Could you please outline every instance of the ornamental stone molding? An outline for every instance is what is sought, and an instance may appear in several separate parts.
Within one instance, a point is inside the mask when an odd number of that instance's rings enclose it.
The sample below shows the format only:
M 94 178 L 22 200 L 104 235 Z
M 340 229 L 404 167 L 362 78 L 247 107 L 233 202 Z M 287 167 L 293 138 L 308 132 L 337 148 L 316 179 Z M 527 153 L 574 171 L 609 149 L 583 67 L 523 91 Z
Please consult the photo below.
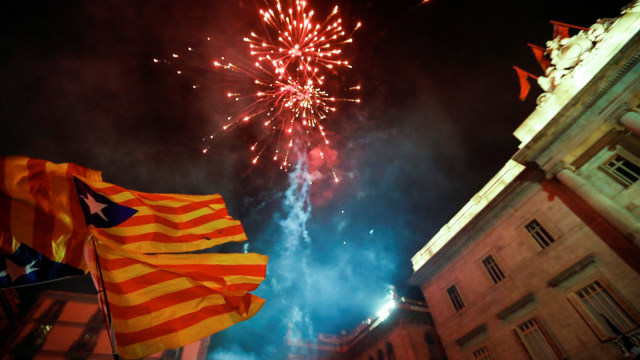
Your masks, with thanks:
M 601 43 L 606 42 L 606 36 L 609 29 L 618 19 L 600 19 L 587 30 L 580 30 L 579 33 L 571 37 L 565 38 L 558 37 L 547 42 L 545 54 L 549 55 L 551 61 L 551 66 L 546 70 L 545 75 L 538 78 L 538 83 L 544 92 L 538 97 L 537 102 L 538 108 L 543 107 L 549 100 L 554 89 L 562 82 L 564 78 L 572 76 L 576 68 L 590 59 L 597 56 L 597 50 L 601 47 Z M 628 12 L 640 12 L 640 0 L 636 0 L 625 10 Z
M 640 12 L 640 0 L 633 0 L 633 1 L 624 8 L 623 8 L 622 12 L 623 14 L 627 13 Z
M 593 27 L 592 27 L 587 34 L 583 31 L 573 37 L 560 39 L 560 36 L 551 41 L 547 42 L 547 51 L 550 54 L 551 64 L 555 66 L 551 73 L 560 72 L 566 72 L 577 65 L 590 51 L 593 47 L 596 38 L 589 38 L 588 35 Z M 602 32 L 601 31 L 594 31 L 595 34 Z

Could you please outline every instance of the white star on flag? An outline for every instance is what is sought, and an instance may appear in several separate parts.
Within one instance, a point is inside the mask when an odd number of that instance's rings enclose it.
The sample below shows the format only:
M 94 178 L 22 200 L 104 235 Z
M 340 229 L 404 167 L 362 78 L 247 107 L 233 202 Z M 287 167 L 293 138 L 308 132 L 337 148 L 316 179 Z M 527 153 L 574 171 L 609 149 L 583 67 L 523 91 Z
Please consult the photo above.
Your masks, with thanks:
M 37 260 L 34 260 L 29 264 L 25 266 L 20 266 L 15 263 L 6 257 L 5 261 L 7 266 L 5 270 L 0 273 L 0 278 L 8 275 L 11 279 L 11 282 L 13 282 L 22 276 L 27 275 L 32 272 L 40 269 L 34 267 Z
M 86 197 L 80 195 L 80 198 L 86 203 L 89 208 L 90 213 L 91 215 L 96 214 L 97 214 L 106 221 L 108 221 L 108 220 L 104 214 L 102 213 L 102 209 L 103 209 L 109 205 L 97 202 L 90 194 L 86 194 Z

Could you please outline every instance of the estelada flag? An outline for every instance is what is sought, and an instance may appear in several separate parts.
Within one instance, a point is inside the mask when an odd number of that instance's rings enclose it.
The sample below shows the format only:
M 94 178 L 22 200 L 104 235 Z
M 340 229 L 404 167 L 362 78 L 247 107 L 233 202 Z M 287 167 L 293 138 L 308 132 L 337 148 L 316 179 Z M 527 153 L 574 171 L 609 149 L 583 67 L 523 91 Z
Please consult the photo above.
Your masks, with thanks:
M 8 256 L 24 253 L 18 251 L 22 243 L 42 256 L 54 262 L 66 264 L 78 269 L 86 270 L 83 255 L 83 246 L 89 234 L 78 199 L 73 179 L 74 176 L 93 181 L 102 181 L 100 172 L 69 163 L 57 164 L 43 160 L 30 158 L 23 156 L 0 156 L 0 252 Z M 31 269 L 43 265 L 33 264 Z M 10 261 L 21 261 L 14 258 Z
M 268 257 L 260 254 L 214 254 L 208 253 L 192 254 L 143 254 L 128 250 L 108 239 L 102 239 L 98 235 L 95 239 L 95 251 L 87 242 L 86 255 L 97 288 L 102 290 L 102 283 L 106 294 L 103 309 L 108 308 L 110 327 L 114 334 L 118 354 L 127 359 L 141 358 L 165 350 L 184 346 L 254 316 L 264 304 L 264 300 L 248 292 L 257 288 L 265 277 Z
M 93 225 L 92 231 L 97 237 L 110 240 L 124 249 L 144 253 L 167 253 L 188 252 L 200 250 L 231 241 L 243 241 L 247 239 L 241 223 L 229 216 L 223 199 L 219 194 L 207 195 L 158 194 L 138 192 L 104 182 L 76 179 L 76 184 L 80 203 L 86 215 L 87 224 Z
M 77 192 L 88 224 L 94 238 L 93 247 L 87 242 L 85 253 L 96 287 L 104 290 L 101 301 L 113 333 L 118 354 L 125 358 L 139 358 L 164 350 L 183 346 L 250 318 L 260 310 L 265 300 L 248 293 L 257 288 L 265 276 L 268 257 L 258 254 L 233 254 L 189 253 L 231 241 L 247 240 L 240 222 L 229 217 L 223 199 L 218 195 L 149 194 L 126 189 L 107 183 L 76 179 Z
M 84 271 L 60 262 L 54 261 L 24 244 L 20 244 L 16 251 L 10 254 L 0 252 L 0 288 L 15 287 L 50 281 L 66 277 L 78 275 L 83 275 Z

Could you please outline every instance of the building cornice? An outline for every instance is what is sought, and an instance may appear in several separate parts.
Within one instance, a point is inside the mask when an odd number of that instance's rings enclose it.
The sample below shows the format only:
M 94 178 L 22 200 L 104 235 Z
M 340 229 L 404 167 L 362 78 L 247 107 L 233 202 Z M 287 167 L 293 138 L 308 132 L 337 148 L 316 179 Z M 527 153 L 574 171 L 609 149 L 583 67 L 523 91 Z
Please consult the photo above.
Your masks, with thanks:
M 536 297 L 534 293 L 528 293 L 496 314 L 497 318 L 503 320 L 507 319 L 510 316 L 514 314 L 526 306 L 536 301 Z
M 414 263 L 414 272 L 408 281 L 414 285 L 419 285 L 428 281 L 453 259 L 457 256 L 460 250 L 466 248 L 497 220 L 505 212 L 512 211 L 510 204 L 515 199 L 520 199 L 531 194 L 538 181 L 544 179 L 544 173 L 534 169 L 527 169 L 521 164 L 512 175 L 502 179 L 504 182 L 497 186 L 490 192 L 485 194 L 484 201 L 471 201 L 466 205 L 472 207 L 464 213 L 465 207 L 456 215 L 465 214 L 462 218 L 458 220 L 457 227 L 443 227 L 434 239 L 438 239 L 441 243 L 429 243 L 411 259 Z
M 534 162 L 544 166 L 538 159 L 548 148 L 549 144 L 553 144 L 577 122 L 593 116 L 584 116 L 589 111 L 618 84 L 625 75 L 632 71 L 638 71 L 638 64 L 640 60 L 640 8 L 635 1 L 620 18 L 602 20 L 593 25 L 589 31 L 583 31 L 571 38 L 551 41 L 547 49 L 552 55 L 565 52 L 570 53 L 576 52 L 574 62 L 562 65 L 562 61 L 556 59 L 557 66 L 562 69 L 552 69 L 551 73 L 563 70 L 562 76 L 554 79 L 554 85 L 540 96 L 545 99 L 531 115 L 515 130 L 514 135 L 521 141 L 520 150 L 511 158 L 521 163 Z M 601 116 L 602 122 L 608 121 L 614 124 L 621 113 L 611 117 Z M 614 99 L 602 105 L 606 107 L 625 106 Z M 629 92 L 638 88 L 639 84 L 628 84 Z M 602 114 L 605 109 L 598 109 L 598 114 Z
M 465 334 L 461 337 L 455 340 L 455 341 L 459 346 L 463 346 L 468 343 L 472 340 L 483 334 L 487 333 L 487 325 L 485 324 L 481 324 Z

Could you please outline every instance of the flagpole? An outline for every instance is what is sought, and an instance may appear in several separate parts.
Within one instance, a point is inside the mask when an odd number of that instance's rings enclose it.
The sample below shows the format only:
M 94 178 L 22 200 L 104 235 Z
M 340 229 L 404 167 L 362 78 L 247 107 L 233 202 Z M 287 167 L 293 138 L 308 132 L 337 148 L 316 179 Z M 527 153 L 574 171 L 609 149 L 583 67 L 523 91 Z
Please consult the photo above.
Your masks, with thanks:
M 115 360 L 120 360 L 115 343 L 114 334 L 112 330 L 111 321 L 111 316 L 107 294 L 103 278 L 98 255 L 96 243 L 94 236 L 90 233 L 90 237 L 93 244 L 94 251 L 96 263 L 98 270 L 99 277 L 102 290 L 98 290 L 99 293 L 102 293 L 104 300 L 106 310 L 105 319 L 106 325 L 109 332 L 109 338 L 112 349 L 112 354 Z
M 567 27 L 580 30 L 588 31 L 590 29 L 584 27 L 573 25 L 552 20 L 550 20 L 550 23 L 554 25 L 564 26 Z

